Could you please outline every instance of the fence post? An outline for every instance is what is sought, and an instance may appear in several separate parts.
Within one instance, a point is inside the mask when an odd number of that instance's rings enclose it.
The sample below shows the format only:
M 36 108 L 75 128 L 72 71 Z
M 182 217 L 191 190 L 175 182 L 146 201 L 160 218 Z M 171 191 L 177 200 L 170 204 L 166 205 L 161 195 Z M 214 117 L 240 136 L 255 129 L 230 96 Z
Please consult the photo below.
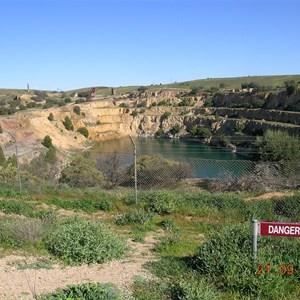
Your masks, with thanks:
M 257 257 L 257 250 L 258 234 L 258 229 L 259 223 L 257 219 L 252 219 L 252 246 L 253 260 L 255 261 Z
M 137 156 L 136 145 L 133 140 L 131 136 L 130 137 L 130 138 L 134 148 L 134 173 L 135 189 L 135 202 L 136 206 L 138 202 L 138 198 L 137 181 L 137 167 L 136 158 Z

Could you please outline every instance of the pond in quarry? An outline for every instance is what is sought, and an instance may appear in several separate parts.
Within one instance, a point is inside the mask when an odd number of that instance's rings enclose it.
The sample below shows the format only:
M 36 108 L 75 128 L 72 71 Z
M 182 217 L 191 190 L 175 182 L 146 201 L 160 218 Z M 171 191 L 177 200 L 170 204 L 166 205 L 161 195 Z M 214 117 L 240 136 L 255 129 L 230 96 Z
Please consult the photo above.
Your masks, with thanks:
M 221 178 L 230 175 L 234 177 L 238 176 L 251 167 L 252 162 L 237 154 L 236 154 L 196 142 L 184 140 L 167 139 L 147 137 L 139 137 L 133 139 L 136 145 L 137 151 L 137 156 L 146 155 L 159 155 L 169 159 L 175 160 L 181 162 L 186 162 L 190 164 L 194 172 L 195 177 L 200 178 Z M 90 150 L 91 158 L 99 160 L 116 151 L 123 165 L 128 165 L 133 163 L 134 153 L 133 145 L 130 138 L 122 138 L 96 143 Z

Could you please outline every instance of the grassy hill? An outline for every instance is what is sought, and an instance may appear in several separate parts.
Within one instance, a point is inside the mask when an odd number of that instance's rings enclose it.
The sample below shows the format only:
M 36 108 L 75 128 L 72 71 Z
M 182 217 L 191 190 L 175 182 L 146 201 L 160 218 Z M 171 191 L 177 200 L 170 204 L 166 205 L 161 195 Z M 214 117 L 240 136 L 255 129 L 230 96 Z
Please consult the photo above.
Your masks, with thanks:
M 160 89 L 176 88 L 177 89 L 187 89 L 198 88 L 209 89 L 213 87 L 219 88 L 221 85 L 229 89 L 235 89 L 240 88 L 242 83 L 248 83 L 252 82 L 259 85 L 275 89 L 280 87 L 284 88 L 284 82 L 289 80 L 293 80 L 296 82 L 300 82 L 300 75 L 276 75 L 274 76 L 246 76 L 242 77 L 222 78 L 213 78 L 201 79 L 189 81 L 181 82 L 177 82 L 170 84 L 163 84 L 147 86 L 147 88 L 155 90 Z M 120 94 L 124 93 L 131 93 L 136 91 L 140 86 L 126 86 L 122 87 L 115 87 L 116 93 Z M 27 92 L 26 89 L 0 89 L 0 95 L 19 94 Z M 96 87 L 97 91 L 97 95 L 111 95 L 111 87 L 99 86 Z M 81 88 L 74 90 L 66 91 L 67 95 L 77 92 L 86 92 L 90 90 L 90 86 L 85 88 Z

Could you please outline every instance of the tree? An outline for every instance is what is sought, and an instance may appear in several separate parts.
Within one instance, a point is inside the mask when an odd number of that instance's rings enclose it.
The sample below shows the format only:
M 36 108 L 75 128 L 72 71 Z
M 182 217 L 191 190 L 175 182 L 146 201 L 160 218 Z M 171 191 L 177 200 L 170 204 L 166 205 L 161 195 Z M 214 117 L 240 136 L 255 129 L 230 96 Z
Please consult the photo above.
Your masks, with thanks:
M 256 143 L 260 150 L 261 154 L 261 158 L 266 161 L 300 161 L 300 141 L 298 137 L 290 136 L 287 132 L 267 130 L 263 137 L 257 137 Z
M 78 115 L 80 115 L 81 110 L 80 106 L 74 106 L 73 111 L 75 113 Z
M 73 187 L 80 187 L 78 188 L 85 187 L 100 186 L 104 185 L 105 180 L 104 176 L 102 172 L 96 169 L 96 161 L 89 159 L 84 158 L 82 155 L 76 155 L 72 160 L 69 165 L 64 168 L 61 173 L 61 176 L 59 180 L 62 183 L 66 183 Z
M 0 166 L 3 166 L 4 165 L 6 160 L 4 154 L 2 147 L 0 145 Z
M 48 135 L 46 135 L 41 143 L 42 143 L 42 145 L 49 149 L 52 147 L 53 147 L 52 140 L 50 136 Z
M 74 127 L 70 118 L 71 117 L 66 116 L 63 122 L 64 127 L 69 131 L 73 131 L 74 129 Z
M 53 121 L 54 120 L 54 116 L 52 112 L 51 112 L 48 117 L 49 122 L 50 121 Z

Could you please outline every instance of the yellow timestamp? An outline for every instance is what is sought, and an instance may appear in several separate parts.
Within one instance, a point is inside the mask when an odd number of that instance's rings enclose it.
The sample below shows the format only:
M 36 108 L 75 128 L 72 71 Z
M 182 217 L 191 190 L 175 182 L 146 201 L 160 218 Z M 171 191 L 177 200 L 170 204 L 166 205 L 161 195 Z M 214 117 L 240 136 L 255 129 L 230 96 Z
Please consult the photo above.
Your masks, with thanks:
M 282 263 L 279 267 L 271 267 L 271 264 L 258 264 L 257 269 L 258 267 L 257 275 L 267 275 L 272 273 L 275 272 L 279 273 L 281 275 L 292 275 L 295 273 L 295 269 L 294 264 L 286 264 Z

